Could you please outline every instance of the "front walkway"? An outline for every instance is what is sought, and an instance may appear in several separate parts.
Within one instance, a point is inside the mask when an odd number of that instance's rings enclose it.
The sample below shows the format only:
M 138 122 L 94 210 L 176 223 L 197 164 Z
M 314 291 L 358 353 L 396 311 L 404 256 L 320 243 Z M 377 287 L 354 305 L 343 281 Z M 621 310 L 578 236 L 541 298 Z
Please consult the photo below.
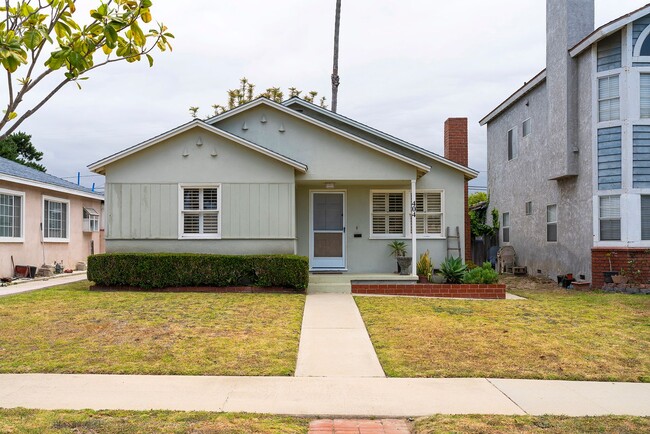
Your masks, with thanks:
M 351 295 L 330 293 L 317 293 L 307 295 L 304 313 L 295 376 L 300 377 L 381 377 L 385 376 L 367 332 L 359 311 Z
M 71 274 L 61 274 L 48 278 L 40 278 L 12 284 L 0 287 L 0 297 L 38 290 L 55 286 L 67 284 L 85 280 L 87 279 L 87 272 L 76 272 Z

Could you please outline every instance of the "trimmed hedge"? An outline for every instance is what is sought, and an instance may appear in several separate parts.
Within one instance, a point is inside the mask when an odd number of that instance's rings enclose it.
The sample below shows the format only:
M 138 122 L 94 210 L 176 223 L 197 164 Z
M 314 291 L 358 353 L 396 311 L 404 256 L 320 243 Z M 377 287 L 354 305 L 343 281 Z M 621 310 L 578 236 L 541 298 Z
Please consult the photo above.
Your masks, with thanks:
M 148 289 L 180 287 L 191 287 L 212 286 L 217 287 L 236 286 L 281 287 L 299 289 L 306 289 L 309 278 L 308 258 L 294 255 L 225 255 L 203 254 L 141 253 L 111 253 L 95 255 L 88 258 L 88 279 L 101 286 L 127 286 Z

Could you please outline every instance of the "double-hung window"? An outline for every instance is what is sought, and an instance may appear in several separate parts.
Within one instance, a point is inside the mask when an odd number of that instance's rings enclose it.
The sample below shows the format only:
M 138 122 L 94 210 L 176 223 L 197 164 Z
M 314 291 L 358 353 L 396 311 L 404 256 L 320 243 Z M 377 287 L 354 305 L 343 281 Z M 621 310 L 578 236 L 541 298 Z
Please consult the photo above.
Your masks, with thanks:
M 426 237 L 438 237 L 443 235 L 443 196 L 441 191 L 424 191 L 420 192 L 416 192 L 416 234 Z
M 502 216 L 502 240 L 505 244 L 510 242 L 510 217 L 509 212 L 504 212 Z
M 181 238 L 220 238 L 220 210 L 221 194 L 219 185 L 213 185 L 209 186 L 181 186 L 181 195 L 182 199 L 181 208 Z
M 406 235 L 405 226 L 405 209 L 404 191 L 373 191 L 371 194 L 372 201 L 371 208 L 371 235 L 378 237 L 402 237 Z
M 15 242 L 23 240 L 24 200 L 24 194 L 22 193 L 5 190 L 0 190 L 0 242 Z
M 620 202 L 620 196 L 616 195 L 610 196 L 600 196 L 599 209 L 600 237 L 601 241 L 621 241 L 621 225 Z
M 48 241 L 59 242 L 57 241 L 65 242 L 69 241 L 69 208 L 70 202 L 67 200 L 48 197 L 43 197 L 43 234 L 44 240 Z
M 611 121 L 620 119 L 620 104 L 619 81 L 619 75 L 613 75 L 598 79 L 598 98 L 599 118 L 599 122 Z
M 558 216 L 557 215 L 557 204 L 547 205 L 547 225 L 546 229 L 547 237 L 547 242 L 557 242 L 558 238 L 557 227 Z
M 522 123 L 522 137 L 527 137 L 532 131 L 531 119 L 529 118 Z

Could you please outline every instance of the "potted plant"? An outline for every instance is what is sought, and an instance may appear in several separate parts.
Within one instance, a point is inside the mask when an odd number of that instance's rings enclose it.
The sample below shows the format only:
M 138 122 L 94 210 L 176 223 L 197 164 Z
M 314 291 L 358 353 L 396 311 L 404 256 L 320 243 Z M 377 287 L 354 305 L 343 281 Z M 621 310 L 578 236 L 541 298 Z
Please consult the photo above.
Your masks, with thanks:
M 419 259 L 417 263 L 417 274 L 419 278 L 419 283 L 428 283 L 429 277 L 432 273 L 433 269 L 433 265 L 430 258 L 429 249 L 425 253 L 421 254 Z
M 398 268 L 397 272 L 402 275 L 407 275 L 412 262 L 412 258 L 406 256 L 406 250 L 407 246 L 405 242 L 399 240 L 395 240 L 388 244 L 391 251 L 390 255 L 396 258 Z
M 609 271 L 605 271 L 604 274 L 604 282 L 607 283 L 613 283 L 613 281 L 612 276 L 619 275 L 618 271 L 613 271 L 612 262 L 611 258 L 617 254 L 614 250 L 609 252 L 604 255 L 607 257 L 609 264 Z

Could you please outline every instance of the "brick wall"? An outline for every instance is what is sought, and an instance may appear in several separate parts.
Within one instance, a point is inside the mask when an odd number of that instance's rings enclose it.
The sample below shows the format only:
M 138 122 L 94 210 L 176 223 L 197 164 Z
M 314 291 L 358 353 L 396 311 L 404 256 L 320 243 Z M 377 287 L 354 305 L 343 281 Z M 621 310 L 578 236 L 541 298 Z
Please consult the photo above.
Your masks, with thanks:
M 450 118 L 445 121 L 444 128 L 444 157 L 448 159 L 464 166 L 468 166 L 468 118 Z M 468 212 L 468 182 L 465 181 L 464 199 L 465 211 L 464 237 L 465 241 L 464 251 L 465 261 L 471 260 L 471 233 L 470 222 Z
M 643 283 L 650 281 L 650 250 L 643 248 L 603 248 L 599 247 L 592 249 L 592 255 L 591 259 L 592 265 L 592 287 L 598 289 L 604 287 L 604 271 L 610 271 L 610 265 L 609 261 L 611 258 L 612 270 L 620 273 L 621 269 L 628 270 L 633 266 L 633 270 L 640 270 L 641 272 L 639 279 Z M 627 262 L 631 260 L 637 261 L 632 266 Z M 610 258 L 606 255 L 612 253 Z
M 506 291 L 506 285 L 500 284 L 489 285 L 475 284 L 372 284 L 352 284 L 352 294 L 394 295 L 428 297 L 470 298 L 481 299 L 505 299 Z

